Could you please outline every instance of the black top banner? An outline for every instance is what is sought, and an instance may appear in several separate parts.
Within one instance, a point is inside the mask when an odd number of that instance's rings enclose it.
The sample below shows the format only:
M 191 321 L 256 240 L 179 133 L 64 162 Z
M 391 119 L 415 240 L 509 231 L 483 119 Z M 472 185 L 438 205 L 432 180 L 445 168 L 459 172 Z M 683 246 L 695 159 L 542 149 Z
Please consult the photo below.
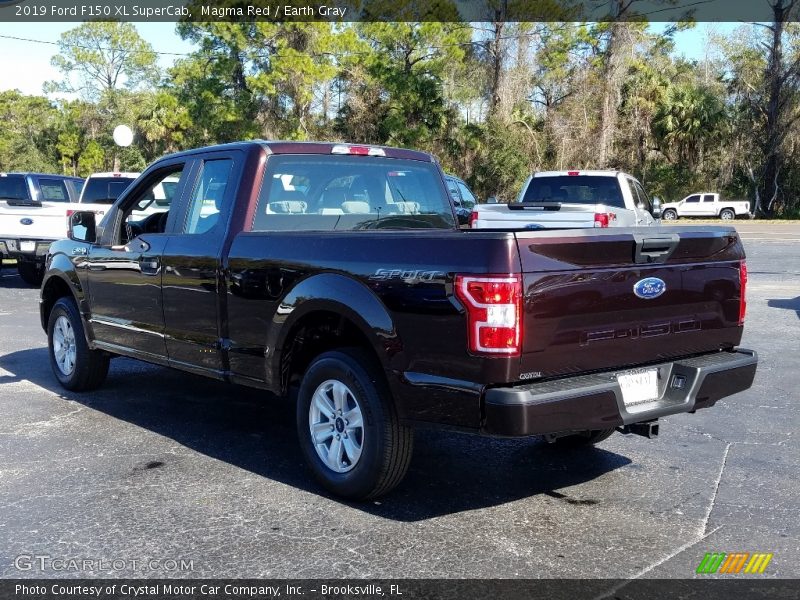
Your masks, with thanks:
M 248 0 L 131 0 L 0 0 L 0 22 L 80 22 L 89 20 L 146 21 L 174 22 L 179 20 L 204 22 L 227 21 L 289 21 L 350 22 L 360 21 L 467 22 L 504 21 L 514 22 L 623 21 L 673 22 L 678 21 L 716 22 L 771 22 L 778 17 L 784 21 L 800 21 L 800 3 L 787 0 Z

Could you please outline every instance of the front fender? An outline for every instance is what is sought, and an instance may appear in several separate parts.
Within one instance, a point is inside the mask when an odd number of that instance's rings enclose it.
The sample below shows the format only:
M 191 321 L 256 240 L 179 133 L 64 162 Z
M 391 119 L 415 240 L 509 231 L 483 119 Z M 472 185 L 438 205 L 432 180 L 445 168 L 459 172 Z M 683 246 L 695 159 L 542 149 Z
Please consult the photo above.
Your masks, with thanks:
M 75 265 L 69 257 L 59 251 L 48 257 L 47 267 L 40 291 L 40 318 L 42 327 L 46 332 L 50 309 L 58 298 L 64 296 L 65 292 L 69 291 L 76 301 L 79 311 L 84 319 L 84 325 L 88 338 L 87 319 L 90 312 L 84 287 L 79 277 Z
M 279 381 L 281 355 L 290 333 L 303 317 L 314 312 L 325 311 L 341 315 L 353 323 L 366 337 L 385 369 L 390 368 L 391 359 L 402 351 L 402 345 L 392 318 L 378 296 L 358 280 L 336 273 L 324 273 L 303 279 L 285 295 L 272 318 L 267 337 L 268 375 L 273 383 Z

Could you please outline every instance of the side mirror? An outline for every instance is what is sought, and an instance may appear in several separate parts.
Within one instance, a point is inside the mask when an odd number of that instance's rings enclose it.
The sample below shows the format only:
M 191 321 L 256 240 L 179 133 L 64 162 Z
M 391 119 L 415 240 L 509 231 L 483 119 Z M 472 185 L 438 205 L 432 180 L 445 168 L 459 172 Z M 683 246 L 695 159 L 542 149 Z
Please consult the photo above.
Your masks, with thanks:
M 498 199 L 494 196 L 490 196 L 486 201 L 487 204 L 498 204 Z
M 96 214 L 91 211 L 78 211 L 69 216 L 68 227 L 68 236 L 71 240 L 80 242 L 93 243 L 96 241 Z
M 653 208 L 652 212 L 652 216 L 657 219 L 661 218 L 662 210 L 661 205 L 662 207 L 662 201 L 657 197 L 652 198 L 652 206 Z

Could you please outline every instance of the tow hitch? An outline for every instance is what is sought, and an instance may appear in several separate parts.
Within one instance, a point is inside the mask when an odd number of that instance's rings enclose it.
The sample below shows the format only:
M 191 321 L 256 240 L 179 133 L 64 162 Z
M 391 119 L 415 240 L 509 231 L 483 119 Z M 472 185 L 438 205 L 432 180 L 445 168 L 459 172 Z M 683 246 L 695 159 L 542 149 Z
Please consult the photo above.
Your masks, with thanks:
M 617 427 L 617 431 L 623 434 L 636 434 L 651 439 L 657 437 L 659 433 L 659 428 L 658 419 L 655 420 L 631 424 L 620 427 Z

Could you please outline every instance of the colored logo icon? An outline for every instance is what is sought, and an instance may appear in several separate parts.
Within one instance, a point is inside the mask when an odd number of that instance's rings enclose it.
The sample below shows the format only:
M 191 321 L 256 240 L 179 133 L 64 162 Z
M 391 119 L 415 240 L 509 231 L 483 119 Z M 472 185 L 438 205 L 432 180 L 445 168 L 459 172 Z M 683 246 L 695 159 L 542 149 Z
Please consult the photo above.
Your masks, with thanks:
M 768 565 L 773 557 L 773 553 L 721 553 L 706 553 L 696 570 L 696 574 L 737 574 L 741 573 L 756 574 L 764 573 Z
M 666 284 L 663 280 L 653 277 L 640 280 L 634 284 L 633 290 L 636 296 L 643 299 L 653 299 L 662 295 L 666 290 Z

